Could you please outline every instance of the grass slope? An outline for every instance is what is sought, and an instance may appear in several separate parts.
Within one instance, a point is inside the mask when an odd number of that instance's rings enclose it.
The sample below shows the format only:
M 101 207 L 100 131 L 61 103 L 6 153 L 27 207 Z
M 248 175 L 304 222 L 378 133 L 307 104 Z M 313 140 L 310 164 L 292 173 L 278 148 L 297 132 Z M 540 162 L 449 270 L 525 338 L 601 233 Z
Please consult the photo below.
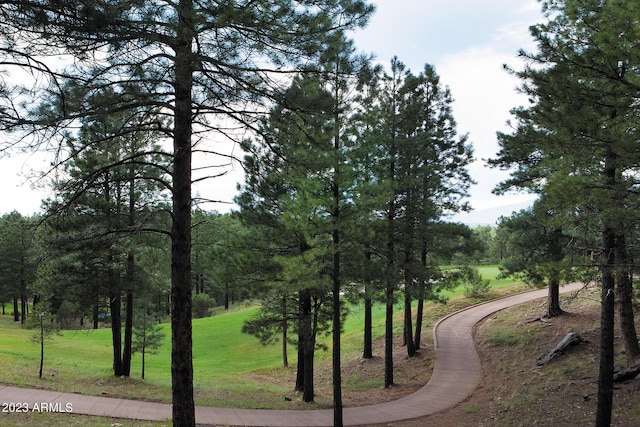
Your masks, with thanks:
M 111 329 L 65 331 L 46 344 L 44 378 L 38 380 L 39 346 L 30 341 L 33 331 L 23 329 L 14 323 L 11 316 L 0 316 L 0 365 L 5 367 L 0 375 L 0 382 L 5 383 L 95 394 L 137 397 L 160 401 L 170 401 L 171 374 L 170 369 L 171 358 L 170 325 L 162 325 L 166 338 L 157 355 L 147 355 L 145 381 L 139 379 L 141 368 L 139 354 L 133 357 L 131 378 L 114 378 L 111 371 L 112 357 Z M 241 333 L 243 323 L 256 312 L 257 307 L 241 307 L 212 317 L 193 320 L 193 362 L 197 404 L 238 407 L 260 407 L 261 403 L 252 401 L 251 394 L 257 390 L 281 394 L 288 393 L 292 387 L 282 388 L 276 385 L 268 385 L 249 379 L 247 373 L 258 371 L 271 372 L 275 375 L 295 375 L 295 371 L 279 372 L 282 363 L 281 344 L 262 346 L 255 337 Z M 344 351 L 360 348 L 362 344 L 363 315 L 360 307 L 355 307 L 345 323 L 342 343 Z M 384 306 L 376 306 L 373 314 L 374 338 L 382 337 L 384 332 Z M 495 281 L 498 267 L 481 267 L 481 274 L 492 281 L 493 287 L 502 287 L 513 284 L 512 280 Z M 330 352 L 318 352 L 318 364 L 330 360 Z M 296 364 L 295 347 L 289 346 L 289 363 Z M 450 298 L 461 295 L 465 289 L 461 287 L 447 293 Z M 396 320 L 395 329 L 400 332 L 403 324 Z M 319 338 L 330 346 L 330 337 Z M 428 320 L 425 328 L 431 326 Z

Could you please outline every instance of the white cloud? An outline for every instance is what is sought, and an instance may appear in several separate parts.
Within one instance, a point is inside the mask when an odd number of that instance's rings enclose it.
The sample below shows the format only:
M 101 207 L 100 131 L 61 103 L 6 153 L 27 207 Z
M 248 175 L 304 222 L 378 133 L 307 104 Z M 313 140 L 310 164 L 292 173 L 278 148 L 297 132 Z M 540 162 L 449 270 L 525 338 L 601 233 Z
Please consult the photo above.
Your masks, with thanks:
M 37 178 L 41 174 L 35 170 L 43 170 L 48 166 L 47 156 L 41 153 L 28 154 L 20 153 L 9 157 L 5 157 L 0 160 L 0 175 L 3 181 L 0 187 L 0 200 L 2 200 L 0 207 L 0 214 L 7 213 L 16 210 L 24 215 L 31 215 L 40 211 L 41 204 L 42 200 L 51 196 L 51 192 L 45 185 L 45 180 L 38 180 Z
M 457 216 L 456 219 L 472 223 L 492 223 L 501 215 L 509 215 L 513 209 L 520 209 L 527 206 L 535 199 L 534 195 L 521 193 L 497 196 L 490 193 L 497 184 L 508 178 L 508 173 L 487 167 L 483 159 L 495 157 L 499 148 L 496 135 L 496 131 L 508 131 L 506 123 L 510 116 L 510 110 L 526 102 L 525 96 L 517 92 L 517 88 L 520 82 L 502 67 L 506 64 L 517 70 L 522 64 L 516 55 L 519 49 L 533 50 L 534 47 L 528 31 L 529 26 L 540 20 L 539 5 L 534 1 L 530 1 L 513 11 L 513 19 L 501 26 L 495 28 L 491 35 L 490 42 L 469 45 L 465 49 L 447 54 L 436 64 L 438 73 L 444 83 L 450 87 L 454 100 L 453 109 L 460 133 L 469 133 L 469 137 L 474 146 L 477 161 L 469 168 L 472 177 L 479 183 L 471 189 L 471 203 L 475 210 L 470 214 Z M 494 218 L 490 222 L 486 218 Z
M 484 157 L 495 153 L 495 133 L 497 129 L 502 129 L 511 108 L 522 102 L 522 97 L 515 91 L 518 81 L 502 69 L 502 65 L 514 57 L 496 51 L 489 47 L 475 47 L 464 52 L 449 56 L 439 64 L 437 70 L 443 82 L 450 87 L 454 100 L 454 113 L 459 126 L 459 130 L 472 132 L 471 139 L 483 145 L 477 145 L 477 153 Z

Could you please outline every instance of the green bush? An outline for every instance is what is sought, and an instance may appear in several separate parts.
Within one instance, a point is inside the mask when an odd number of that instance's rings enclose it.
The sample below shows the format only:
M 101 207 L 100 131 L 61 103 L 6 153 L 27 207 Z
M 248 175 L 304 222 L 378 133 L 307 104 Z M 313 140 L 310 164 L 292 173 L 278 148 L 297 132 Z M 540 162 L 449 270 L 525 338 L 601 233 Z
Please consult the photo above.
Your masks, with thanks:
M 204 318 L 210 316 L 212 307 L 215 305 L 215 300 L 207 294 L 203 293 L 193 295 L 192 304 L 192 312 L 194 318 Z
M 490 280 L 484 279 L 477 268 L 468 268 L 467 272 L 469 284 L 465 286 L 464 295 L 469 298 L 481 298 L 485 297 L 490 293 L 491 289 Z

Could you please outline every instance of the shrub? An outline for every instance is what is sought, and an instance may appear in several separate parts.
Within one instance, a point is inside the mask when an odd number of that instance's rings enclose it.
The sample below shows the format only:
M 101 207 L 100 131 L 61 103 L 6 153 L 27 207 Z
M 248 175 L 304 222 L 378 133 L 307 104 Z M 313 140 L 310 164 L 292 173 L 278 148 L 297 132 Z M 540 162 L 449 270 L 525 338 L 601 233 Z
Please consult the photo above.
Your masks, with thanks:
M 194 296 L 192 300 L 192 312 L 194 318 L 202 318 L 209 317 L 211 312 L 211 308 L 214 306 L 215 300 L 207 294 L 201 293 Z
M 484 279 L 477 268 L 468 268 L 467 273 L 469 282 L 464 291 L 464 295 L 469 298 L 481 298 L 486 297 L 489 293 L 491 289 L 490 280 Z

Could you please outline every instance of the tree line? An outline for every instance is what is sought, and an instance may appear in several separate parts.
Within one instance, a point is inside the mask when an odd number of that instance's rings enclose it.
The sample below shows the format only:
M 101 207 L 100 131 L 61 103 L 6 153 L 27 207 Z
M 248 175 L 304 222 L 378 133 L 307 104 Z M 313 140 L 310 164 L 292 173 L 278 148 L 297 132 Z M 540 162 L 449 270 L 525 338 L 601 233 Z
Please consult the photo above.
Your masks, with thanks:
M 341 63 L 310 74 L 299 74 L 276 96 L 276 104 L 260 123 L 255 138 L 244 140 L 246 180 L 237 199 L 240 210 L 224 215 L 193 209 L 190 237 L 192 316 L 206 316 L 213 301 L 228 308 L 230 300 L 262 297 L 265 304 L 258 317 L 247 323 L 245 330 L 269 342 L 277 331 L 282 334 L 283 360 L 287 359 L 286 343 L 294 341 L 299 355 L 296 386 L 307 402 L 313 401 L 313 365 L 317 335 L 332 330 L 335 371 L 339 373 L 340 332 L 348 307 L 364 298 L 366 319 L 364 357 L 373 357 L 371 310 L 375 302 L 387 305 L 385 387 L 393 386 L 393 314 L 399 298 L 405 309 L 404 338 L 409 358 L 420 348 L 424 300 L 439 300 L 439 290 L 458 284 L 464 275 L 461 269 L 439 267 L 467 250 L 464 237 L 473 234 L 466 226 L 442 221 L 447 215 L 467 207 L 463 201 L 471 181 L 465 168 L 473 156 L 466 135 L 458 136 L 451 110 L 452 97 L 430 65 L 416 76 L 397 59 L 392 60 L 390 73 L 371 67 L 365 57 L 337 56 Z M 167 218 L 171 184 L 167 159 L 158 132 L 133 132 L 115 137 L 131 118 L 113 114 L 107 119 L 81 118 L 79 132 L 63 140 L 70 159 L 64 162 L 52 185 L 54 196 L 43 202 L 43 214 L 29 219 L 14 212 L 2 219 L 7 225 L 16 217 L 31 224 L 24 232 L 30 236 L 33 270 L 19 290 L 25 316 L 26 298 L 33 297 L 33 305 L 47 307 L 67 327 L 79 327 L 88 318 L 94 327 L 107 315 L 112 332 L 114 376 L 129 376 L 137 319 L 171 317 L 173 295 L 169 291 L 170 235 L 171 225 Z M 13 235 L 1 241 L 6 250 L 13 248 Z M 16 290 L 15 282 L 7 281 L 7 292 Z M 412 301 L 418 300 L 417 314 L 412 313 Z M 8 269 L 15 258 L 7 255 Z M 133 313 L 139 305 L 146 311 Z M 286 334 L 297 334 L 293 341 Z
M 439 290 L 455 284 L 461 277 L 458 270 L 441 268 L 447 253 L 462 249 L 439 243 L 471 232 L 467 227 L 445 221 L 447 215 L 465 208 L 464 198 L 471 181 L 466 169 L 473 156 L 466 135 L 458 136 L 451 109 L 452 97 L 430 65 L 416 76 L 394 57 L 388 72 L 378 69 L 365 69 L 367 64 L 345 55 L 327 59 L 326 72 L 318 75 L 296 77 L 261 125 L 259 137 L 247 141 L 244 146 L 248 154 L 244 161 L 247 177 L 237 201 L 240 207 L 239 216 L 246 225 L 264 230 L 253 234 L 257 257 L 264 256 L 268 274 L 265 278 L 270 294 L 264 310 L 247 328 L 267 338 L 278 331 L 284 334 L 291 325 L 297 325 L 299 379 L 296 387 L 303 392 L 303 401 L 313 401 L 313 353 L 316 346 L 315 338 L 325 325 L 332 325 L 334 374 L 339 372 L 339 336 L 345 307 L 341 299 L 364 300 L 366 322 L 364 357 L 371 357 L 371 302 L 386 304 L 385 361 L 385 387 L 393 386 L 393 315 L 399 292 L 406 315 L 404 320 L 405 340 L 409 358 L 415 354 L 421 339 L 422 304 L 427 300 L 437 300 Z M 419 305 L 414 331 L 412 304 L 416 299 Z M 362 67 L 354 77 L 353 67 Z M 255 236 L 266 236 L 265 242 Z
M 64 141 L 78 134 L 79 120 L 108 119 L 113 113 L 124 116 L 122 126 L 106 137 L 91 138 L 90 147 L 124 136 L 157 132 L 165 138 L 165 148 L 156 153 L 166 161 L 164 171 L 170 179 L 165 189 L 170 196 L 170 207 L 165 210 L 169 231 L 165 234 L 170 240 L 171 291 L 173 424 L 179 426 L 195 426 L 195 409 L 193 404 L 191 243 L 192 209 L 192 156 L 195 151 L 209 151 L 203 143 L 212 135 L 237 142 L 243 132 L 233 132 L 240 127 L 251 129 L 273 99 L 275 90 L 293 73 L 301 72 L 319 61 L 322 52 L 337 45 L 345 32 L 363 26 L 374 9 L 362 0 L 293 1 L 257 2 L 251 0 L 208 2 L 181 0 L 169 3 L 153 1 L 34 1 L 21 2 L 3 1 L 1 5 L 2 23 L 0 45 L 3 66 L 8 72 L 21 73 L 15 85 L 2 84 L 1 129 L 14 135 L 3 148 L 54 148 L 58 164 L 77 155 L 66 149 Z M 128 158 L 123 164 L 136 163 L 136 158 Z

